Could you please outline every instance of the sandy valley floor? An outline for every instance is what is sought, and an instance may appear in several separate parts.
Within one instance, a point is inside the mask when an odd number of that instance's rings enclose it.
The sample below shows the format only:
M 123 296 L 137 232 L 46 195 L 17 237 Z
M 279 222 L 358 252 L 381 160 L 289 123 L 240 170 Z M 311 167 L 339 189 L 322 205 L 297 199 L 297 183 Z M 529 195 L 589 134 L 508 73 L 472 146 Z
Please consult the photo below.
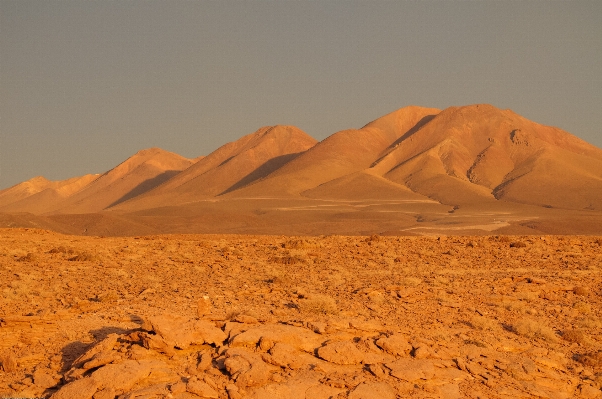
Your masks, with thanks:
M 0 238 L 0 397 L 111 398 L 344 398 L 598 398 L 602 393 L 602 238 L 589 236 L 379 237 L 320 236 L 310 237 L 219 235 L 173 235 L 119 238 L 69 236 L 34 229 L 1 229 Z

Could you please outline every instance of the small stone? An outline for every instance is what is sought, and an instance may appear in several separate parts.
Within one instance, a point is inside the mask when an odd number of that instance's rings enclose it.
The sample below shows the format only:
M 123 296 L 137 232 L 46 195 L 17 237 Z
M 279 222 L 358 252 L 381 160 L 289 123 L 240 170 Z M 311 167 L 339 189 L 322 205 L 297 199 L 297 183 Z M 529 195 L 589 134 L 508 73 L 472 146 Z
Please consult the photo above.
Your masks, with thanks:
M 209 296 L 204 296 L 198 300 L 197 305 L 197 314 L 199 318 L 201 318 L 211 313 L 212 307 L 212 305 Z
M 336 364 L 345 365 L 359 364 L 363 360 L 363 355 L 353 343 L 345 341 L 343 342 L 333 342 L 319 348 L 317 352 L 319 357 L 325 360 Z
M 48 372 L 42 369 L 37 369 L 33 374 L 33 383 L 38 387 L 45 389 L 52 387 L 56 385 L 58 381 L 53 378 Z
M 395 362 L 385 364 L 391 371 L 391 375 L 397 378 L 405 381 L 412 382 L 419 379 L 423 379 L 427 380 L 432 378 L 435 373 L 435 369 L 433 361 L 425 359 L 416 360 L 406 359 L 401 359 Z
M 378 346 L 386 352 L 396 356 L 406 356 L 412 351 L 412 347 L 404 336 L 400 334 L 395 334 L 388 337 L 382 337 L 376 341 L 376 345 Z
M 221 346 L 227 337 L 223 331 L 210 322 L 205 320 L 190 320 L 184 317 L 169 314 L 165 314 L 161 316 L 150 317 L 144 321 L 141 328 L 147 331 L 153 331 L 165 341 L 168 346 L 183 349 L 187 349 L 191 345 L 207 343 L 208 344 L 214 344 Z
M 596 399 L 601 397 L 602 395 L 602 391 L 599 389 L 593 386 L 585 384 L 581 384 L 578 388 L 578 392 L 580 397 L 590 399 Z
M 396 399 L 396 391 L 388 383 L 384 382 L 375 382 L 369 383 L 365 382 L 360 384 L 349 394 L 348 399 Z
M 124 392 L 129 390 L 142 380 L 146 378 L 153 379 L 177 377 L 177 375 L 161 361 L 157 360 L 127 360 L 118 364 L 109 364 L 95 371 L 91 377 L 99 386 L 106 388 L 114 388 L 115 390 Z
M 1 358 L 0 362 L 2 366 L 2 370 L 7 373 L 11 373 L 17 371 L 17 360 L 14 354 L 13 353 L 9 353 Z
M 344 392 L 344 389 L 333 387 L 328 385 L 320 384 L 321 385 L 316 385 L 309 388 L 305 393 L 305 398 L 310 399 L 316 398 L 323 399 L 338 398 L 340 393 Z
M 269 365 L 264 362 L 259 354 L 247 351 L 240 348 L 230 348 L 225 353 L 226 358 L 224 364 L 226 369 L 239 386 L 243 387 L 254 386 L 259 386 L 264 384 L 270 380 L 274 367 Z
M 378 322 L 373 320 L 369 321 L 354 320 L 356 321 L 350 321 L 350 327 L 355 329 L 357 330 L 370 332 L 377 331 L 383 331 L 384 329 L 382 325 Z
M 321 334 L 323 334 L 327 333 L 327 327 L 328 327 L 326 323 L 318 322 L 308 322 L 307 325 L 308 328 L 316 333 Z
M 417 348 L 414 350 L 414 358 L 419 359 L 423 359 L 431 357 L 432 354 L 430 348 L 426 346 L 422 346 Z
M 106 388 L 99 391 L 98 391 L 94 394 L 93 399 L 114 399 L 116 395 L 116 393 L 115 389 L 111 388 Z
M 381 379 L 386 377 L 388 373 L 388 370 L 381 364 L 371 364 L 369 365 L 368 366 L 368 370 L 376 377 Z
M 439 387 L 440 397 L 442 399 L 459 399 L 463 397 L 460 392 L 460 390 L 458 384 L 450 383 L 446 384 L 444 384 Z
M 171 356 L 175 355 L 175 351 L 173 347 L 165 342 L 165 341 L 161 336 L 157 335 L 151 335 L 147 334 L 142 338 L 142 342 L 145 348 L 151 350 L 161 353 L 171 357 Z
M 242 399 L 242 395 L 239 392 L 239 390 L 237 386 L 233 384 L 230 384 L 225 387 L 229 397 L 229 399 Z
M 97 381 L 92 378 L 84 378 L 70 383 L 64 386 L 58 391 L 51 396 L 51 399 L 72 399 L 91 398 L 95 394 L 97 390 L 100 385 Z
M 199 356 L 199 361 L 196 368 L 197 371 L 200 372 L 207 370 L 211 365 L 213 360 L 211 354 L 208 352 L 201 352 Z
M 297 349 L 311 353 L 323 342 L 324 338 L 320 335 L 313 332 L 305 328 L 281 324 L 266 324 L 255 326 L 235 336 L 230 335 L 230 347 L 245 347 L 255 349 L 260 341 L 267 340 L 274 343 L 281 342 L 292 346 Z
M 186 390 L 191 393 L 195 394 L 204 398 L 219 398 L 218 392 L 206 383 L 206 382 L 195 379 L 191 379 L 186 386 Z
M 186 392 L 186 383 L 180 381 L 172 384 L 171 384 L 169 388 L 171 393 L 174 395 L 180 394 L 181 393 Z
M 301 359 L 298 353 L 294 348 L 289 345 L 282 343 L 276 343 L 270 350 L 270 355 L 268 358 L 266 355 L 266 360 L 270 363 L 276 365 L 280 367 L 287 367 L 291 369 L 297 369 L 301 368 L 306 364 Z
M 86 362 L 82 367 L 83 369 L 88 370 L 93 368 L 97 368 L 101 366 L 115 362 L 121 359 L 121 355 L 115 351 L 109 350 L 105 350 L 107 351 L 100 352 L 94 355 L 93 358 Z
M 559 370 L 564 370 L 564 366 L 558 361 L 547 357 L 536 357 L 535 360 L 536 363 L 547 367 Z
M 585 296 L 589 295 L 590 291 L 587 287 L 583 286 L 577 286 L 573 288 L 574 295 Z
M 237 316 L 236 316 L 233 321 L 240 323 L 247 324 L 257 324 L 258 322 L 258 320 L 254 317 L 242 314 Z

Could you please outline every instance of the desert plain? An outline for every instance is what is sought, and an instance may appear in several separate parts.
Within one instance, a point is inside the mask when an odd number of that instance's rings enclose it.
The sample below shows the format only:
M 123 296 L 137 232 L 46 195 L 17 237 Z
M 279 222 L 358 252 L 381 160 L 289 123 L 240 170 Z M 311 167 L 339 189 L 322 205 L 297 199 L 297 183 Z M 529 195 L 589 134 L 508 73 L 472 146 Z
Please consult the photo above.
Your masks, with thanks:
M 0 397 L 105 398 L 298 398 L 302 399 L 443 398 L 599 398 L 602 393 L 602 238 L 594 236 L 510 235 L 355 236 L 333 235 L 305 236 L 247 235 L 156 235 L 121 237 L 75 236 L 38 229 L 0 229 Z

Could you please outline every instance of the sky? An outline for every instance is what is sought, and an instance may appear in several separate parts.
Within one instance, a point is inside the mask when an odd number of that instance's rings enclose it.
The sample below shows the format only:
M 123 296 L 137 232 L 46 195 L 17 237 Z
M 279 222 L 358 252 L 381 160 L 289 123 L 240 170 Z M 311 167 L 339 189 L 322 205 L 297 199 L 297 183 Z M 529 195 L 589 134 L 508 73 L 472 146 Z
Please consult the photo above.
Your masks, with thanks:
M 280 124 L 295 125 L 320 141 L 339 130 L 360 127 L 381 116 L 407 105 L 443 108 L 485 102 L 503 109 L 509 108 L 538 123 L 556 126 L 602 148 L 602 1 L 356 1 L 352 0 L 286 1 L 145 1 L 56 1 L 0 0 L 0 190 L 40 174 L 53 181 L 109 170 L 143 148 L 159 147 L 193 159 L 265 126 Z

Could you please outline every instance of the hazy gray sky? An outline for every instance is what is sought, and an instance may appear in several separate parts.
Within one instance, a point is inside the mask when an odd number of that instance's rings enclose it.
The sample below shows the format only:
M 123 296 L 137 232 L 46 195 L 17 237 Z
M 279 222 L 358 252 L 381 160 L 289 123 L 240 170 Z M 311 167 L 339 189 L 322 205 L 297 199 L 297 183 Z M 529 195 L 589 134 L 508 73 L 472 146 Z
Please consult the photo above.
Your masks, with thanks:
M 360 127 L 374 119 L 408 104 L 437 107 L 483 103 L 510 109 L 536 122 L 560 127 L 602 148 L 602 1 L 325 1 L 10 1 L 0 0 L 0 189 L 41 174 L 53 180 L 106 171 L 142 148 L 157 146 L 189 157 L 200 156 L 265 125 L 292 124 L 320 140 L 339 130 Z

